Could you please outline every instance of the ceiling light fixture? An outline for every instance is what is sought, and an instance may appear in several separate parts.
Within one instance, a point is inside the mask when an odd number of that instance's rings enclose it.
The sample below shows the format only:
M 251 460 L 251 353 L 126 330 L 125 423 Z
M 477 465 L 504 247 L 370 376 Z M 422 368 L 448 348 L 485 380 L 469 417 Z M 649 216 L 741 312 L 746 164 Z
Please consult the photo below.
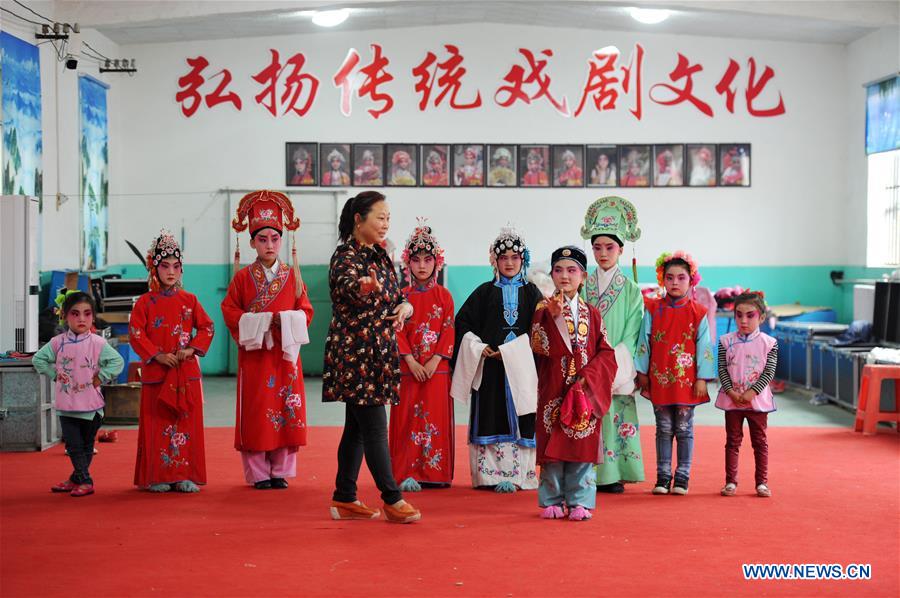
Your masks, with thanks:
M 632 18 L 643 24 L 657 24 L 667 19 L 670 15 L 671 11 L 660 9 L 630 8 L 629 12 Z
M 317 25 L 323 27 L 333 27 L 342 23 L 348 18 L 350 13 L 349 9 L 344 8 L 344 9 L 321 11 L 316 11 L 312 17 L 312 22 Z

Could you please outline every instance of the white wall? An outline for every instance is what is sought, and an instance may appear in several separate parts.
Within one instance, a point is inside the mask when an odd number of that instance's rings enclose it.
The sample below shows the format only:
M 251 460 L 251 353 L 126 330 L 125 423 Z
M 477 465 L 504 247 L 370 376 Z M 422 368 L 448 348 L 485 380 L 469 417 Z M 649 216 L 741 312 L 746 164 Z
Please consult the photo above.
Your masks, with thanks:
M 86 73 L 110 85 L 107 101 L 108 105 L 110 144 L 110 194 L 120 193 L 126 182 L 116 152 L 116 148 L 122 136 L 119 126 L 120 108 L 118 78 L 99 74 L 96 62 L 87 60 L 80 56 L 78 70 L 67 70 L 50 44 L 42 44 L 40 48 L 41 85 L 42 101 L 43 187 L 44 199 L 41 242 L 42 270 L 79 269 L 80 177 L 79 145 L 80 125 L 78 98 L 78 73 Z M 37 43 L 34 34 L 37 28 L 4 14 L 3 27 L 5 31 L 31 44 Z M 94 30 L 82 31 L 82 38 L 104 55 L 118 57 L 118 46 Z M 29 2 L 30 7 L 51 19 L 55 18 L 51 2 Z M 66 194 L 70 200 L 56 210 L 56 192 Z M 38 19 L 20 7 L 14 7 L 16 13 L 36 20 Z
M 866 94 L 865 84 L 900 72 L 900 32 L 897 27 L 886 27 L 848 45 L 846 68 L 848 104 L 846 118 L 848 162 L 845 184 L 847 191 L 845 210 L 846 234 L 841 236 L 847 241 L 847 254 L 845 262 L 849 265 L 866 265 L 867 237 L 867 157 L 865 152 Z
M 644 234 L 638 249 L 643 262 L 665 249 L 685 247 L 706 265 L 814 265 L 844 263 L 846 246 L 833 240 L 845 232 L 848 147 L 848 130 L 846 48 L 830 45 L 487 25 L 432 28 L 135 46 L 124 46 L 122 52 L 139 60 L 138 76 L 115 81 L 111 152 L 110 263 L 135 261 L 120 239 L 128 238 L 142 248 L 161 226 L 185 227 L 192 263 L 224 263 L 230 260 L 226 244 L 227 217 L 223 198 L 210 195 L 218 188 L 284 187 L 284 141 L 561 143 L 746 142 L 753 143 L 753 186 L 749 189 L 649 189 L 615 190 L 637 204 Z M 428 216 L 445 246 L 450 264 L 485 264 L 487 244 L 508 221 L 521 229 L 539 257 L 562 243 L 576 242 L 585 207 L 603 190 L 463 189 L 418 189 L 389 189 L 396 240 L 402 239 L 421 215 Z M 632 99 L 620 96 L 618 111 L 600 114 L 588 110 L 577 119 L 562 119 L 547 103 L 500 110 L 490 99 L 520 47 L 555 50 L 549 66 L 554 92 L 577 104 L 591 51 L 608 44 L 618 45 L 627 56 L 636 41 L 645 46 L 644 118 L 637 122 L 628 111 Z M 480 88 L 486 107 L 470 113 L 417 110 L 411 70 L 429 48 L 438 53 L 444 43 L 456 43 L 466 57 L 465 91 Z M 249 78 L 268 64 L 270 47 L 280 50 L 283 60 L 298 50 L 307 54 L 307 69 L 321 79 L 318 101 L 306 118 L 272 117 L 252 100 L 260 88 Z M 350 119 L 338 112 L 339 93 L 329 81 L 351 45 L 368 63 L 370 42 L 382 43 L 395 79 L 388 86 L 397 102 L 393 111 L 376 121 L 365 112 L 369 100 L 355 98 Z M 232 87 L 245 101 L 241 113 L 225 105 L 184 118 L 176 101 L 177 79 L 188 71 L 184 59 L 200 54 L 212 62 L 207 75 L 227 66 L 235 77 Z M 667 80 L 678 51 L 706 67 L 695 79 L 695 89 L 717 112 L 712 120 L 685 104 L 674 108 L 658 106 L 645 97 L 650 84 Z M 751 118 L 742 104 L 747 57 L 777 70 L 771 87 L 783 92 L 788 114 L 775 118 Z M 713 89 L 731 56 L 742 64 L 736 114 L 730 115 Z M 66 241 L 49 263 L 61 262 L 71 247 Z

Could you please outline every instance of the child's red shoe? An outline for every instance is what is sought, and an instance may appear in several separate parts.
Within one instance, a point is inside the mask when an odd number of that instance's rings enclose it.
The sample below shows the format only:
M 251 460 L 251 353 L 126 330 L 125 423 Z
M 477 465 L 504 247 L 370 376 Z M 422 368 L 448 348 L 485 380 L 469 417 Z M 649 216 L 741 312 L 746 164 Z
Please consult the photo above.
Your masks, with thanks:
M 76 497 L 80 497 L 89 495 L 94 493 L 94 489 L 93 484 L 83 483 L 74 488 L 71 492 L 71 496 Z
M 55 493 L 69 493 L 73 491 L 77 486 L 74 482 L 68 479 L 51 487 L 51 491 Z

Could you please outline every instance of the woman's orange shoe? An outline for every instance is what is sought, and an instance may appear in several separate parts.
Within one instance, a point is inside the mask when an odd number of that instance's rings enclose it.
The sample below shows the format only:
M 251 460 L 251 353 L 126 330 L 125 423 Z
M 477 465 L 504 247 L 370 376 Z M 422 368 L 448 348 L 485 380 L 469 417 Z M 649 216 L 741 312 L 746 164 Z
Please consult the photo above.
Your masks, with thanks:
M 386 521 L 394 523 L 411 523 L 421 519 L 421 512 L 410 504 L 404 501 L 399 501 L 395 506 L 384 504 L 383 508 L 385 513 Z
M 380 510 L 370 508 L 359 501 L 353 502 L 344 502 L 332 501 L 330 509 L 331 517 L 336 520 L 377 519 L 380 514 Z

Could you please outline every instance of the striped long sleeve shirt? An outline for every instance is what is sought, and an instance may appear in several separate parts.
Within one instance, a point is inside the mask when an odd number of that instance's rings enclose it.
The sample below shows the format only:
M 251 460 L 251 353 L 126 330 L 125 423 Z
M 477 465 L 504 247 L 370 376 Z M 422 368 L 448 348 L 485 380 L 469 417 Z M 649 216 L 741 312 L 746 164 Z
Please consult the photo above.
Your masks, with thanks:
M 778 348 L 776 343 L 768 353 L 764 369 L 755 383 L 749 388 L 755 392 L 758 396 L 762 391 L 774 378 L 777 362 Z M 723 344 L 719 341 L 718 346 L 718 375 L 722 391 L 727 392 L 733 389 L 733 384 L 727 369 L 727 361 L 726 350 Z

